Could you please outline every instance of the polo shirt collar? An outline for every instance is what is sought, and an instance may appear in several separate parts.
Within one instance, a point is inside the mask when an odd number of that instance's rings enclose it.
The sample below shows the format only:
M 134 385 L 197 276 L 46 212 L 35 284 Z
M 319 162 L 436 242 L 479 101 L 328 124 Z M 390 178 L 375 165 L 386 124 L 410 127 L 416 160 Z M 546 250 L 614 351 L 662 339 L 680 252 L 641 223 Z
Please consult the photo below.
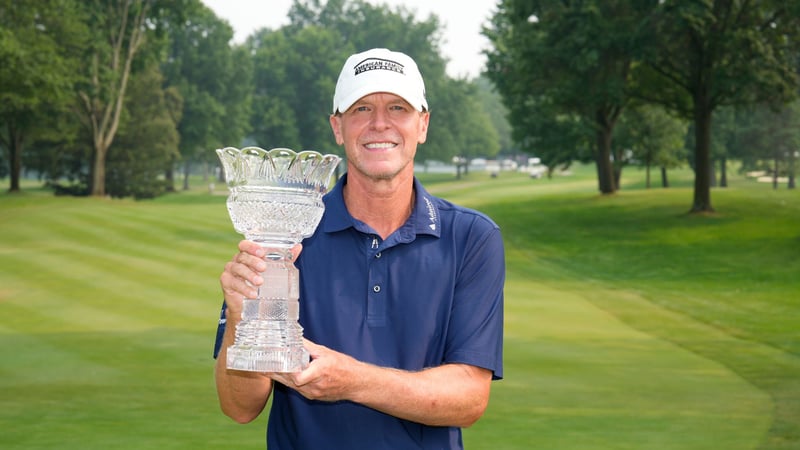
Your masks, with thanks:
M 404 235 L 408 233 L 415 235 L 425 234 L 437 237 L 441 237 L 441 215 L 435 198 L 428 193 L 416 177 L 414 177 L 415 202 L 411 215 L 404 225 L 397 231 Z M 325 214 L 320 225 L 322 231 L 332 233 L 356 226 L 356 221 L 347 210 L 344 200 L 343 193 L 344 186 L 347 182 L 346 172 L 339 180 L 331 191 L 324 198 L 326 210 Z

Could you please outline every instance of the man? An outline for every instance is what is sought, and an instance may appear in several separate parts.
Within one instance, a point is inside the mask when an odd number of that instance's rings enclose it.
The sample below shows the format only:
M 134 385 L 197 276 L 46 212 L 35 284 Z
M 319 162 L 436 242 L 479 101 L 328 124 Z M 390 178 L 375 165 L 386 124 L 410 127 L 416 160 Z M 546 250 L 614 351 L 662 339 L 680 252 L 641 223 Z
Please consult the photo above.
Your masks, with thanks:
M 326 211 L 314 235 L 304 241 L 295 263 L 300 270 L 300 319 L 311 361 L 307 368 L 297 373 L 253 373 L 225 369 L 225 349 L 234 342 L 234 326 L 240 321 L 242 297 L 255 297 L 265 267 L 260 246 L 243 240 L 238 253 L 226 266 L 220 280 L 227 307 L 218 333 L 216 383 L 223 412 L 241 424 L 254 420 L 273 396 L 267 434 L 268 449 L 462 449 L 461 427 L 468 427 L 480 418 L 488 403 L 491 380 L 502 378 L 502 346 L 504 255 L 499 228 L 484 215 L 431 196 L 414 177 L 413 162 L 417 145 L 425 142 L 430 118 L 423 80 L 415 62 L 405 54 L 375 48 L 349 57 L 337 81 L 330 123 L 337 143 L 345 148 L 348 172 L 324 198 Z

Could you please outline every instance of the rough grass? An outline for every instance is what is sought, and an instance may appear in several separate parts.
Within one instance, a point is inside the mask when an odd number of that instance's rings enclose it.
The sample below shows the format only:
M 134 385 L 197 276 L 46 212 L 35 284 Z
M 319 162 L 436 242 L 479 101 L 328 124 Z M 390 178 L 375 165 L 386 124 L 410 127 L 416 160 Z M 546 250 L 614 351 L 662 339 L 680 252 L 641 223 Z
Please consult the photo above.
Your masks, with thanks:
M 687 215 L 691 199 L 688 174 L 676 174 L 672 189 L 641 189 L 643 173 L 628 169 L 625 189 L 612 197 L 598 197 L 591 167 L 577 168 L 572 176 L 540 181 L 505 173 L 495 180 L 476 172 L 457 182 L 429 179 L 433 193 L 486 211 L 503 227 L 507 253 L 505 380 L 495 383 L 487 415 L 464 434 L 469 449 L 800 449 L 800 336 L 800 194 L 742 180 L 711 194 L 718 214 L 698 217 Z M 239 241 L 228 220 L 223 195 L 211 196 L 202 188 L 145 202 L 53 197 L 34 188 L 20 195 L 0 195 L 0 405 L 0 449 L 264 448 L 265 417 L 245 427 L 233 423 L 219 413 L 214 392 L 210 356 L 220 299 L 217 277 Z

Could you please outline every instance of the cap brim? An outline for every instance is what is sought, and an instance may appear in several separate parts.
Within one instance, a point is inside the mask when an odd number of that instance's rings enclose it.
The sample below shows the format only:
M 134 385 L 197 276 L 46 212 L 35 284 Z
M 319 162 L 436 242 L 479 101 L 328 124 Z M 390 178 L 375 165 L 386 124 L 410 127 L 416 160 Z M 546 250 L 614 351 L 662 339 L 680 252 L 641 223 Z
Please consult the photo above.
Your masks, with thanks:
M 365 85 L 353 91 L 346 97 L 340 101 L 334 113 L 339 112 L 345 112 L 360 99 L 371 94 L 383 92 L 393 94 L 402 98 L 412 106 L 416 110 L 421 112 L 427 109 L 427 102 L 412 99 L 419 96 L 411 92 L 403 92 L 403 89 L 399 89 L 395 88 L 387 89 L 383 83 L 379 86 L 369 85 Z

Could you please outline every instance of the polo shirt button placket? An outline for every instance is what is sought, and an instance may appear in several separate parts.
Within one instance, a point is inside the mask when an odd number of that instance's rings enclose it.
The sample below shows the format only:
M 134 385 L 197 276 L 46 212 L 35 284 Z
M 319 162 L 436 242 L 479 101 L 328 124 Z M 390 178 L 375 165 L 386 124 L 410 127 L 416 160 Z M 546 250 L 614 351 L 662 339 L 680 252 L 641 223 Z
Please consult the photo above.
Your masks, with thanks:
M 383 286 L 387 281 L 387 270 L 386 263 L 388 262 L 380 250 L 381 244 L 380 238 L 376 235 L 370 235 L 368 253 L 373 256 L 367 261 L 368 269 L 368 296 L 366 308 L 367 308 L 367 322 L 370 327 L 380 327 L 385 326 L 388 305 L 384 297 Z

